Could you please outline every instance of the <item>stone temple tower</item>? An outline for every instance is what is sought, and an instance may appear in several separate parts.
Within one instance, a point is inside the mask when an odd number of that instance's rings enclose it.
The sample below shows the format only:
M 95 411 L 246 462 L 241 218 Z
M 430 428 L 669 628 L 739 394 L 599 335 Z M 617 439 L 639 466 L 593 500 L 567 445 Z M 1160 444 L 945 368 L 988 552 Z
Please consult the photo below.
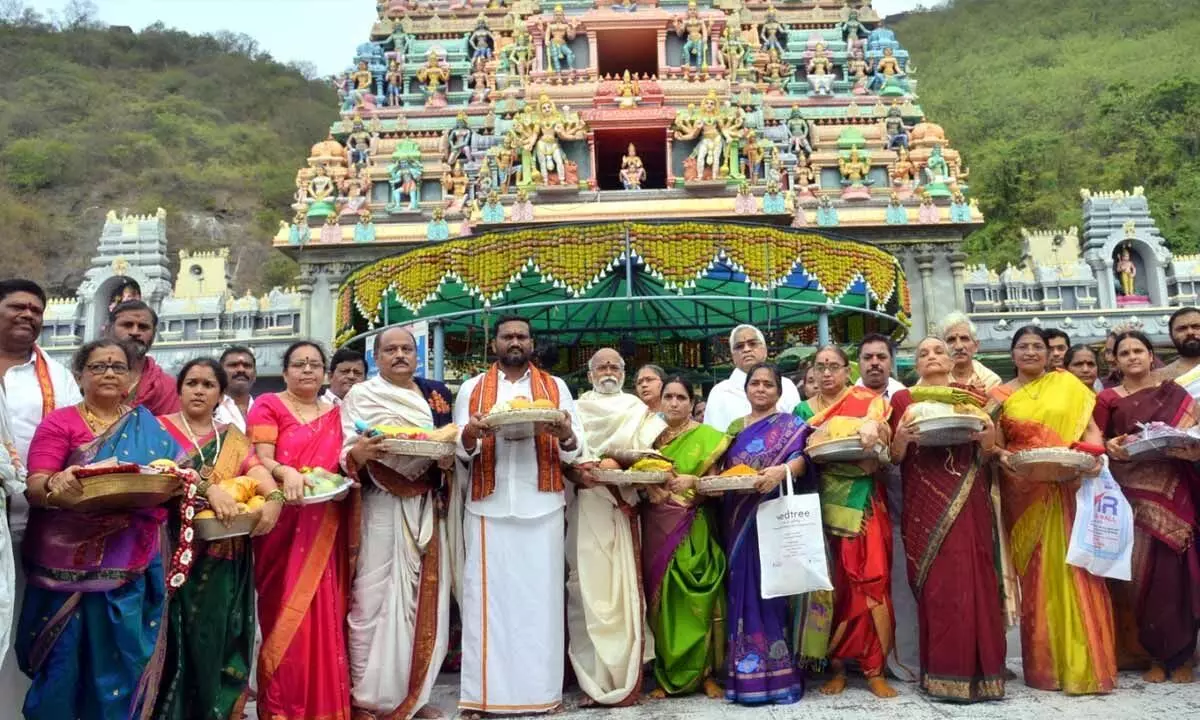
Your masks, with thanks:
M 143 299 L 153 307 L 158 307 L 163 299 L 171 293 L 172 285 L 167 256 L 166 211 L 160 208 L 154 215 L 127 215 L 119 217 L 114 211 L 108 212 L 96 253 L 77 293 L 78 307 L 81 311 L 85 338 L 96 337 L 106 322 L 110 301 L 114 293 L 130 280 L 135 281 L 140 288 Z

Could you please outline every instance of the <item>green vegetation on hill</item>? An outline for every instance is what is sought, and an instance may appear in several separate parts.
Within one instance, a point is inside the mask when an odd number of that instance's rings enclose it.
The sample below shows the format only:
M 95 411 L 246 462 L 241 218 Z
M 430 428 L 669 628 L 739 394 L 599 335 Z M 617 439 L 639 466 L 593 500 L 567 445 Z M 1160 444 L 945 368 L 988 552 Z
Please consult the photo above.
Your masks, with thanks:
M 989 223 L 967 241 L 974 260 L 997 266 L 1020 259 L 1020 228 L 1081 225 L 1079 189 L 1112 190 L 1144 186 L 1153 214 L 1174 253 L 1200 252 L 1200 22 L 1200 1 L 1180 0 L 954 0 L 944 9 L 908 14 L 893 26 L 916 66 L 921 102 L 930 120 L 941 124 L 972 170 L 969 183 Z
M 157 26 L 135 34 L 125 29 L 108 29 L 84 22 L 63 29 L 27 18 L 0 24 L 0 240 L 6 275 L 18 273 L 43 282 L 56 293 L 73 294 L 91 255 L 107 210 L 152 213 L 160 206 L 168 210 L 171 251 L 229 245 L 237 287 L 263 288 L 291 281 L 296 266 L 268 244 L 294 195 L 294 173 L 337 115 L 337 100 L 333 89 L 257 52 L 251 39 L 240 36 L 199 37 Z

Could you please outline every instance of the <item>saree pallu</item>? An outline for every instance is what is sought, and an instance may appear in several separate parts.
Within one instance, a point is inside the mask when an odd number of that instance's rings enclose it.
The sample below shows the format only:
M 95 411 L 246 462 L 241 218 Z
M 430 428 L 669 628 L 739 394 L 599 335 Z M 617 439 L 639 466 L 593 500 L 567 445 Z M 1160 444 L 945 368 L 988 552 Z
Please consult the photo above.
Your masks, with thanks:
M 995 550 L 996 530 L 987 474 L 983 469 L 978 445 L 972 444 L 945 448 L 910 445 L 901 466 L 904 501 L 900 522 L 909 582 L 917 600 L 921 686 L 927 694 L 945 700 L 968 702 L 1004 697 L 1006 641 Z M 892 429 L 897 429 L 912 398 L 906 390 L 893 397 Z
M 727 588 L 728 592 L 727 651 L 725 693 L 728 700 L 745 704 L 768 703 L 786 704 L 798 701 L 804 694 L 804 674 L 794 665 L 788 636 L 789 614 L 788 598 L 762 599 L 761 594 L 760 565 L 756 517 L 759 504 L 772 497 L 753 493 L 726 493 L 721 500 L 721 523 L 728 564 Z M 735 438 L 722 461 L 723 470 L 743 463 L 759 471 L 800 457 L 809 432 L 807 425 L 793 414 L 775 414 L 743 429 L 743 420 L 736 420 L 726 432 Z
M 1200 556 L 1194 542 L 1197 517 L 1191 493 L 1198 481 L 1191 463 L 1167 458 L 1147 461 L 1112 461 L 1109 466 L 1134 510 L 1135 530 L 1131 583 L 1110 581 L 1118 611 L 1119 627 L 1136 627 L 1136 638 L 1118 637 L 1123 656 L 1135 656 L 1141 648 L 1169 672 L 1191 661 L 1196 648 L 1196 633 L 1200 625 Z M 1188 391 L 1178 384 L 1170 381 L 1124 396 L 1107 389 L 1098 396 L 1094 419 L 1107 438 L 1139 433 L 1139 423 L 1162 422 L 1184 430 L 1196 426 L 1198 410 Z M 1118 604 L 1117 597 L 1123 597 L 1127 602 Z
M 1005 472 L 1002 484 L 1003 511 L 1021 591 L 1021 639 L 1025 685 L 1044 690 L 1062 690 L 1070 694 L 1108 693 L 1116 686 L 1115 640 L 1111 600 L 1104 580 L 1066 563 L 1066 552 L 1074 519 L 1075 495 L 1080 482 L 1039 482 Z M 1074 376 L 1062 370 L 1050 372 L 1016 390 L 1004 385 L 991 391 L 1008 452 L 1035 448 L 1068 446 L 1083 436 L 1091 419 L 1096 396 Z
M 891 597 L 892 527 L 887 511 L 884 489 L 856 463 L 832 463 L 818 467 L 823 519 L 829 546 L 834 592 L 811 592 L 797 608 L 797 653 L 804 664 L 821 665 L 826 658 L 834 660 L 856 660 L 867 677 L 882 674 L 891 645 L 895 625 Z M 797 407 L 797 414 L 808 419 L 815 429 L 834 417 L 854 417 L 879 422 L 884 433 L 891 406 L 879 395 L 861 386 L 846 388 L 839 398 L 817 413 L 809 400 Z
M 649 624 L 654 634 L 656 654 L 653 669 L 658 685 L 665 693 L 673 695 L 693 692 L 723 664 L 725 653 L 725 608 L 724 585 L 727 558 L 720 544 L 711 510 L 686 499 L 673 495 L 660 504 L 641 503 L 643 570 Z M 726 435 L 706 425 L 697 425 L 658 450 L 671 461 L 677 474 L 702 476 L 721 456 L 730 441 Z
M 165 648 L 166 592 L 163 556 L 165 510 L 159 508 L 129 512 L 100 514 L 33 509 L 24 546 L 29 580 L 16 639 L 19 667 L 34 680 L 24 702 L 24 716 L 32 720 L 123 720 L 140 715 L 148 716 L 154 705 Z M 63 466 L 84 465 L 109 458 L 145 464 L 157 459 L 183 460 L 180 448 L 149 411 L 138 407 L 90 442 L 72 451 Z M 71 424 L 83 422 L 74 406 L 58 410 Z
M 169 607 L 167 656 L 159 698 L 154 717 L 160 720 L 241 720 L 249 692 L 249 678 L 255 635 L 254 581 L 250 537 L 237 537 L 208 543 L 198 541 L 190 579 L 173 595 Z M 221 430 L 221 448 L 209 479 L 214 484 L 238 476 L 257 461 L 251 453 L 249 439 L 233 425 Z M 189 455 L 189 466 L 197 470 L 204 465 L 204 458 L 216 457 L 216 436 L 212 435 L 199 452 Z M 163 420 L 163 424 L 184 448 L 192 444 L 171 422 Z
M 342 502 L 285 506 L 272 533 L 254 539 L 254 570 L 260 623 L 263 639 L 258 665 L 257 705 L 260 716 L 277 720 L 349 720 L 351 713 L 345 626 L 354 556 L 360 538 L 357 523 L 359 495 L 354 491 Z M 250 442 L 275 444 L 275 460 L 293 467 L 320 467 L 336 473 L 342 441 L 339 410 L 335 408 L 309 423 L 300 423 L 274 394 L 257 399 L 248 419 Z

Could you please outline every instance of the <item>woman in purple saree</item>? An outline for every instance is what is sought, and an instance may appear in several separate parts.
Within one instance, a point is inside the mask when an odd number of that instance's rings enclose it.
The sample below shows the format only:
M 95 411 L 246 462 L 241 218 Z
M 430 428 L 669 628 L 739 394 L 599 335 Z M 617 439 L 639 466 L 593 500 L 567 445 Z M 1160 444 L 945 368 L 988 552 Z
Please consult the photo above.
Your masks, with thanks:
M 794 479 L 803 476 L 806 465 L 803 451 L 809 428 L 795 415 L 779 413 L 776 408 L 782 385 L 778 369 L 761 363 L 748 371 L 745 389 L 752 408 L 749 416 L 733 421 L 726 433 L 734 438 L 721 463 L 722 470 L 745 464 L 763 476 L 754 493 L 726 493 L 721 502 L 721 522 L 724 545 L 728 560 L 728 630 L 725 692 L 727 700 L 744 704 L 776 703 L 786 704 L 798 701 L 804 693 L 803 673 L 794 665 L 788 633 L 790 615 L 788 598 L 762 599 L 756 517 L 759 505 L 770 497 L 789 472 Z

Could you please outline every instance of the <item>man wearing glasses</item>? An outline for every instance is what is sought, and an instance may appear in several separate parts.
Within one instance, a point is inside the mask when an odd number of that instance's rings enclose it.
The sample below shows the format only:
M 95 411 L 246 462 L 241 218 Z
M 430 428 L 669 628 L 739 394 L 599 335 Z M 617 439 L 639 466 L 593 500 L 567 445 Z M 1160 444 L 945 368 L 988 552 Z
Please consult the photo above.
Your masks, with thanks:
M 750 403 L 745 394 L 746 371 L 757 363 L 764 362 L 767 356 L 767 346 L 763 334 L 755 326 L 745 324 L 735 327 L 730 336 L 731 357 L 735 368 L 729 378 L 716 384 L 708 396 L 704 416 L 704 423 L 724 432 L 733 420 L 746 416 L 751 410 Z M 799 392 L 791 380 L 784 377 L 781 396 L 777 406 L 780 412 L 791 413 L 800 400 Z
M 68 369 L 44 353 L 36 344 L 42 330 L 46 293 L 35 283 L 22 279 L 0 280 L 0 376 L 7 402 L 7 417 L 13 444 L 23 465 L 27 460 L 29 449 L 35 430 L 44 416 L 54 410 L 81 402 L 82 396 L 76 382 Z M 0 646 L 0 698 L 22 698 L 29 687 L 29 680 L 20 672 L 12 649 L 6 643 Z M 8 516 L 13 558 L 20 558 L 20 545 L 27 521 L 28 505 L 22 492 L 15 492 L 9 499 Z M 24 585 L 20 562 L 16 562 L 15 590 L 12 596 L 13 618 L 19 617 Z M 6 591 L 0 588 L 0 605 Z
M 134 367 L 130 369 L 136 376 L 130 392 L 130 406 L 144 406 L 156 416 L 173 414 L 180 410 L 180 401 L 175 378 L 169 375 L 148 355 L 156 336 L 158 318 L 156 312 L 142 300 L 131 300 L 118 304 L 109 312 L 107 334 L 113 339 L 130 345 L 137 360 Z

